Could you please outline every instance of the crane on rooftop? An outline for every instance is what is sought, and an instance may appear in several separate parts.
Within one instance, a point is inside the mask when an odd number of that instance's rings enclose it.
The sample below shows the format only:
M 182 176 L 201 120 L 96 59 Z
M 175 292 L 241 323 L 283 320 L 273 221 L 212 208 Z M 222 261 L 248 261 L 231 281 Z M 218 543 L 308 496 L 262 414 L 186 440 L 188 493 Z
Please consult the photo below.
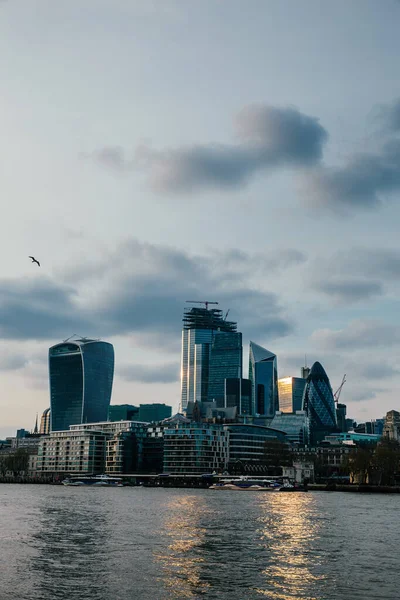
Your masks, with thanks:
M 218 302 L 208 301 L 186 301 L 186 303 L 199 304 L 204 304 L 207 311 L 209 305 L 216 305 L 220 304 Z
M 343 387 L 347 380 L 346 379 L 346 374 L 344 374 L 342 381 L 339 387 L 334 394 L 334 400 L 336 404 L 340 401 L 339 400 L 341 393 Z

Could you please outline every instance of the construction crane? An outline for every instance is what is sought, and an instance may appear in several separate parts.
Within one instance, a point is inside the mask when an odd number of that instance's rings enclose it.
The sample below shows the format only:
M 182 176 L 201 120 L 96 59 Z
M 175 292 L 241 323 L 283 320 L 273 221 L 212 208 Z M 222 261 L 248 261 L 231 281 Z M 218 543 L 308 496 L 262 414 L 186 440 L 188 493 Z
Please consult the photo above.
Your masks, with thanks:
M 342 381 L 339 387 L 334 394 L 334 400 L 336 404 L 337 402 L 338 404 L 341 393 L 343 387 L 346 381 L 346 374 L 344 374 Z
M 230 310 L 229 308 L 226 312 L 225 317 L 224 315 L 224 320 L 225 322 L 227 318 L 230 311 Z
M 220 304 L 218 302 L 206 301 L 186 301 L 186 303 L 199 304 L 204 304 L 206 309 L 207 310 L 208 310 L 208 306 L 212 304 L 212 305 L 216 305 Z

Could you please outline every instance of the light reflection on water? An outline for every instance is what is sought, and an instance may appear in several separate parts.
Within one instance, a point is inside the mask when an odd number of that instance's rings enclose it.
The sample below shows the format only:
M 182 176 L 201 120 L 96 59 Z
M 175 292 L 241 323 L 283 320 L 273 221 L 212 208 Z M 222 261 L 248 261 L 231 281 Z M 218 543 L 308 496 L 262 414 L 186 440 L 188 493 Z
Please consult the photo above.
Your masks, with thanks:
M 400 497 L 329 493 L 293 494 L 133 488 L 111 489 L 91 489 L 36 486 L 0 485 L 0 600 L 90 600 L 171 600 L 200 598 L 228 600 L 348 600 L 398 600 L 399 582 L 398 540 L 400 536 L 398 517 Z
M 261 499 L 260 505 L 264 508 L 264 514 L 257 519 L 261 526 L 259 531 L 262 543 L 269 554 L 268 567 L 263 570 L 266 580 L 266 587 L 271 589 L 256 589 L 260 594 L 271 599 L 288 600 L 295 598 L 307 598 L 307 600 L 317 600 L 311 589 L 321 589 L 322 583 L 326 576 L 322 574 L 318 575 L 310 570 L 322 559 L 312 552 L 312 547 L 321 530 L 321 523 L 314 511 L 313 495 L 301 493 L 283 494 L 275 493 Z

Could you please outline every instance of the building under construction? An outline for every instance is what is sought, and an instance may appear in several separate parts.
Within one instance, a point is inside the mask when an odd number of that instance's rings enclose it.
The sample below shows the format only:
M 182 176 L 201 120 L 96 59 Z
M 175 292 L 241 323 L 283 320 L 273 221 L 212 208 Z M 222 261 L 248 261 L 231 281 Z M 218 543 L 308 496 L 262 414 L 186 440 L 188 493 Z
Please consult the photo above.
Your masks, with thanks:
M 225 315 L 221 309 L 215 308 L 208 308 L 208 304 L 218 304 L 214 302 L 198 302 L 206 307 L 193 307 L 184 309 L 182 338 L 181 381 L 181 410 L 185 411 L 189 402 L 203 402 L 215 400 L 219 403 L 223 402 L 225 378 L 242 376 L 242 336 L 237 331 L 237 322 L 227 321 L 228 311 Z
M 226 332 L 237 332 L 237 323 L 232 321 L 228 321 L 224 318 L 222 309 L 213 309 L 193 307 L 191 308 L 185 308 L 183 320 L 183 329 L 186 330 L 194 329 L 213 330 L 218 330 Z

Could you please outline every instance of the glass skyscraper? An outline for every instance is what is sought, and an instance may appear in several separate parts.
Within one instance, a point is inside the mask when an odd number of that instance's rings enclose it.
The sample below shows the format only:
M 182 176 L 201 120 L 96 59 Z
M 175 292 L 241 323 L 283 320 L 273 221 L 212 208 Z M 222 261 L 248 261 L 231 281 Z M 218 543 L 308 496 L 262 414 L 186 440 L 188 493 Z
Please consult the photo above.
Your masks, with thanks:
M 293 413 L 302 410 L 303 402 L 303 396 L 306 383 L 306 379 L 295 377 L 286 377 L 278 380 L 279 404 L 279 411 L 286 413 Z
M 224 404 L 225 408 L 236 407 L 239 415 L 252 415 L 252 388 L 250 379 L 234 378 L 227 378 L 225 381 L 225 402 Z
M 181 367 L 181 410 L 185 411 L 190 401 L 206 402 L 215 398 L 223 407 L 224 401 L 224 380 L 228 377 L 241 377 L 242 371 L 242 345 L 241 334 L 237 332 L 237 324 L 231 321 L 225 321 L 221 309 L 195 308 L 185 309 L 183 321 Z
M 208 400 L 211 402 L 215 400 L 218 407 L 224 407 L 225 399 L 225 379 L 230 378 L 241 378 L 242 374 L 242 334 L 239 332 L 226 332 L 218 331 L 214 333 L 210 349 L 209 375 L 208 390 Z
M 253 414 L 268 417 L 273 417 L 275 413 L 279 408 L 278 395 L 277 360 L 276 355 L 251 341 L 249 353 L 249 378 L 252 383 L 252 396 Z
M 51 406 L 50 416 L 51 422 L 51 431 L 67 430 L 70 425 L 103 421 L 107 420 L 112 388 L 114 369 L 114 349 L 111 343 L 83 338 L 76 340 L 63 342 L 50 348 L 49 353 L 50 402 Z
M 337 431 L 337 419 L 334 398 L 329 379 L 323 367 L 319 362 L 315 362 L 306 381 L 306 385 L 304 393 L 303 407 L 309 417 L 311 444 L 317 443 L 328 434 Z

